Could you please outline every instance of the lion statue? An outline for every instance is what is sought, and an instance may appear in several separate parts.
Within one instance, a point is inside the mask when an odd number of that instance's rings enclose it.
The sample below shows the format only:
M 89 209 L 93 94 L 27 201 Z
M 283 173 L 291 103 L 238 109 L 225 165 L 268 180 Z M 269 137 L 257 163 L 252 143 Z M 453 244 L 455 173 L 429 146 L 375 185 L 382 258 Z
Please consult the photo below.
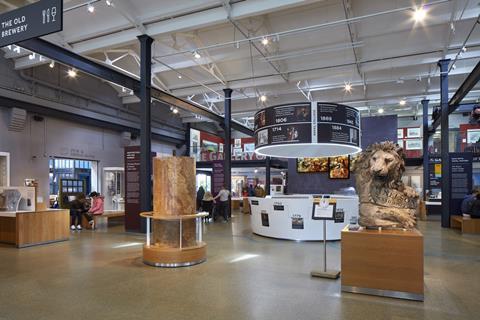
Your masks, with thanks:
M 353 170 L 356 177 L 356 186 L 359 197 L 360 204 L 359 213 L 359 224 L 364 227 L 368 227 L 405 228 L 409 229 L 416 226 L 416 217 L 419 211 L 419 195 L 413 188 L 404 185 L 401 178 L 405 170 L 405 163 L 403 149 L 393 142 L 384 142 L 371 145 L 363 152 L 359 156 L 355 161 Z

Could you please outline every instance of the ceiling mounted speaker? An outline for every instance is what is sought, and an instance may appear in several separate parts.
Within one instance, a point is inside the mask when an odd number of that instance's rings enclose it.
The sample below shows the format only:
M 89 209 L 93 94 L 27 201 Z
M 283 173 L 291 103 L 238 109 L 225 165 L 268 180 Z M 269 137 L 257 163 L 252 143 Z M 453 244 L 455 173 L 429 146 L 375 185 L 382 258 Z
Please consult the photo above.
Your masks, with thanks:
M 11 108 L 10 111 L 10 119 L 9 123 L 8 128 L 9 131 L 20 132 L 24 130 L 26 124 L 27 114 L 26 110 L 18 108 Z

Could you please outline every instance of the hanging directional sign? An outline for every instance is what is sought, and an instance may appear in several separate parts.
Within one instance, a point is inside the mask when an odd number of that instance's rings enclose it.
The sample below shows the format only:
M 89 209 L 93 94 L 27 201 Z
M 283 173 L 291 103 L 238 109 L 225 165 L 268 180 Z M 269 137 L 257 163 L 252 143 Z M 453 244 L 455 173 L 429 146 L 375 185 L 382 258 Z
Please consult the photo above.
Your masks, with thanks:
M 0 47 L 2 47 L 26 40 L 42 36 L 56 32 L 62 31 L 63 27 L 63 0 L 42 0 L 37 2 L 8 12 L 0 15 Z

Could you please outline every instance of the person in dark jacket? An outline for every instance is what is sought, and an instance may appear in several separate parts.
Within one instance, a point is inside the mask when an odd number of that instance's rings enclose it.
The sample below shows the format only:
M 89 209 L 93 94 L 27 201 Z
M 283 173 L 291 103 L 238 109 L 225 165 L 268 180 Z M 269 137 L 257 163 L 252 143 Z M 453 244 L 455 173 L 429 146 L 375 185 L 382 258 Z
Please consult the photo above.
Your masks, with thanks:
M 200 186 L 197 192 L 196 198 L 197 206 L 197 210 L 200 210 L 202 206 L 202 201 L 204 197 L 205 193 L 205 188 L 204 190 L 203 186 Z
M 81 230 L 82 228 L 81 224 L 82 218 L 82 216 L 88 212 L 89 208 L 89 207 L 88 203 L 84 194 L 81 194 L 77 196 L 75 200 L 71 201 L 70 206 L 71 226 L 71 230 L 76 230 L 74 229 Z M 91 217 L 86 216 L 90 223 Z
M 480 193 L 477 193 L 471 207 L 470 217 L 476 219 L 480 219 Z
M 479 195 L 480 194 L 480 190 L 478 190 L 477 188 L 473 190 L 471 194 L 466 195 L 462 201 L 461 206 L 461 211 L 463 215 L 470 215 L 472 210 L 472 206 L 478 194 Z

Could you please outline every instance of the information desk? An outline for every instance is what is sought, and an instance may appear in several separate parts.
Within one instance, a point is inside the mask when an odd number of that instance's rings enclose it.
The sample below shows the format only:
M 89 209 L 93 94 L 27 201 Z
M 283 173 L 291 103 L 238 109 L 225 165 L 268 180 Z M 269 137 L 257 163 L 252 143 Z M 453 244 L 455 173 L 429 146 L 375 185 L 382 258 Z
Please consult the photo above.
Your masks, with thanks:
M 250 197 L 249 200 L 251 207 L 251 226 L 253 233 L 264 236 L 281 239 L 298 240 L 323 240 L 323 221 L 312 219 L 314 207 L 314 197 L 311 195 L 283 195 L 264 198 Z M 359 201 L 357 196 L 329 195 L 323 195 L 336 202 L 336 212 L 339 213 L 343 212 L 343 218 L 336 221 L 330 220 L 327 221 L 327 240 L 341 240 L 341 230 L 349 223 L 351 216 L 358 216 Z
M 0 211 L 0 243 L 15 244 L 19 248 L 49 243 L 68 240 L 70 235 L 69 228 L 69 221 L 70 219 L 69 210 L 59 210 L 51 209 L 47 210 L 34 212 L 12 212 Z

